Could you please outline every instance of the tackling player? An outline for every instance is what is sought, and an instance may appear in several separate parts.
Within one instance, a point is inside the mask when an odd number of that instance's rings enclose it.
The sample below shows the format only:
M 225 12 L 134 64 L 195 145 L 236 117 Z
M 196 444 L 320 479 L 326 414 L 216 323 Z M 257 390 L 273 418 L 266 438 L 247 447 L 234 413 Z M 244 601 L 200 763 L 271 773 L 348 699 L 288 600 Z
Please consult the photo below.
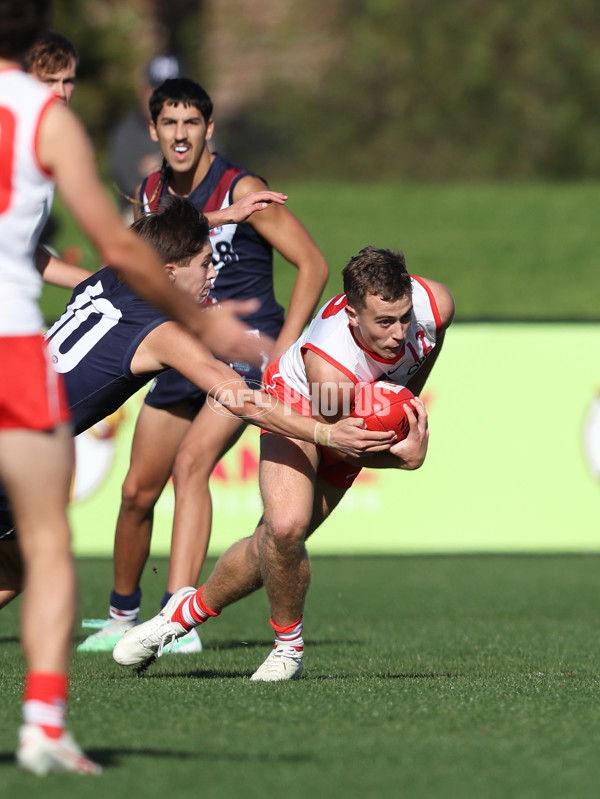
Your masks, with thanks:
M 242 378 L 227 365 L 218 360 L 183 328 L 166 317 L 122 283 L 110 267 L 104 267 L 77 286 L 65 312 L 46 334 L 50 357 L 57 371 L 63 375 L 75 434 L 82 432 L 112 413 L 145 384 L 169 367 L 176 368 L 196 385 L 228 406 L 233 413 L 269 430 L 290 433 L 309 441 L 317 440 L 350 453 L 388 447 L 392 440 L 391 434 L 362 431 L 363 422 L 347 419 L 330 427 L 291 411 L 270 396 L 248 388 Z M 165 269 L 173 285 L 201 305 L 207 299 L 215 273 L 206 220 L 187 199 L 174 197 L 166 200 L 164 208 L 140 219 L 131 226 L 140 237 L 149 243 L 166 262 Z M 5 604 L 20 591 L 19 571 L 15 569 L 15 556 L 6 538 L 0 546 L 0 574 L 4 574 L 4 583 L 0 582 L 0 604 Z M 0 525 L 12 525 L 5 512 L 0 517 Z M 218 405 L 220 413 L 227 413 L 223 405 Z
M 66 511 L 72 467 L 72 442 L 62 381 L 52 368 L 40 333 L 42 320 L 38 305 L 41 278 L 34 264 L 34 251 L 49 210 L 55 181 L 67 206 L 106 262 L 114 265 L 123 281 L 170 317 L 179 321 L 222 357 L 260 363 L 262 343 L 244 335 L 247 329 L 237 315 L 248 311 L 248 305 L 231 303 L 209 313 L 201 311 L 188 296 L 175 290 L 154 250 L 124 227 L 97 174 L 92 149 L 82 125 L 64 103 L 58 102 L 46 88 L 23 71 L 21 65 L 28 49 L 49 26 L 51 0 L 0 0 L 0 365 L 0 477 L 7 490 L 19 529 L 20 550 L 25 566 L 26 595 L 22 606 L 21 635 L 27 670 L 20 737 L 17 759 L 20 766 L 39 775 L 58 770 L 98 775 L 100 767 L 85 756 L 65 729 L 71 635 L 77 607 L 75 573 L 70 547 L 70 531 Z
M 130 467 L 122 488 L 122 501 L 116 528 L 114 554 L 114 586 L 109 599 L 109 618 L 103 627 L 78 646 L 79 651 L 111 651 L 118 638 L 137 621 L 141 600 L 140 579 L 147 559 L 152 532 L 153 508 L 172 472 L 175 491 L 175 506 L 168 580 L 162 606 L 177 588 L 198 581 L 210 538 L 212 510 L 209 479 L 217 462 L 242 434 L 245 423 L 233 414 L 216 413 L 205 402 L 207 396 L 174 370 L 160 376 L 147 395 L 136 425 Z M 276 355 L 293 344 L 313 315 L 328 275 L 327 262 L 304 226 L 286 207 L 274 204 L 259 215 L 255 215 L 244 223 L 213 228 L 211 238 L 216 274 L 212 294 L 216 299 L 259 297 L 261 306 L 245 320 L 252 328 L 276 338 Z M 159 144 L 164 157 L 163 169 L 150 175 L 140 186 L 137 214 L 156 208 L 162 197 L 186 196 L 204 213 L 227 207 L 248 191 L 267 189 L 265 181 L 208 148 L 213 136 L 212 102 L 205 90 L 191 79 L 168 79 L 156 88 L 150 99 L 150 134 Z M 298 271 L 286 316 L 275 298 L 273 283 L 273 250 L 277 251 Z M 261 371 L 240 359 L 232 365 L 251 387 L 260 387 Z M 173 650 L 183 652 L 197 651 L 202 647 L 194 631 Z M 158 436 L 162 442 L 159 452 L 154 444 Z

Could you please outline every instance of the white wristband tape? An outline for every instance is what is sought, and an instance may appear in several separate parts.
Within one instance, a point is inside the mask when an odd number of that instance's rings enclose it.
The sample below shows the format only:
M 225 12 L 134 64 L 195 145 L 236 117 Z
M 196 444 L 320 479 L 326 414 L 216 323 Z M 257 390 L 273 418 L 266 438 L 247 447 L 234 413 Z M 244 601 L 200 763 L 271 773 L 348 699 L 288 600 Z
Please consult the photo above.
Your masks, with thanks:
M 314 440 L 315 444 L 323 446 L 329 446 L 330 442 L 330 435 L 331 427 L 320 422 L 316 422 L 314 430 Z

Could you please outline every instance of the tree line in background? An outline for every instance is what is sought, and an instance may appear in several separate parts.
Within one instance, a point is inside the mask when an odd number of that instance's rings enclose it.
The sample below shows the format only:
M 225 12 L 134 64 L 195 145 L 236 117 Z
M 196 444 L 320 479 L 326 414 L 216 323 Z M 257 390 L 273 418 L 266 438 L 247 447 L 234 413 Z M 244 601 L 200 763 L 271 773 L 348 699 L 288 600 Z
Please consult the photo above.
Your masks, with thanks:
M 215 100 L 218 144 L 230 156 L 271 177 L 307 178 L 455 180 L 520 179 L 596 179 L 600 177 L 600 7 L 595 0 L 454 0 L 327 0 L 255 0 L 170 0 L 169 4 L 140 0 L 56 0 L 55 27 L 73 39 L 81 54 L 80 80 L 74 104 L 101 148 L 115 119 L 135 101 L 135 84 L 148 57 L 161 50 L 176 49 L 190 75 L 204 84 Z M 231 75 L 227 97 L 222 89 L 225 74 L 235 60 L 241 78 Z M 244 64 L 244 53 L 253 47 L 252 56 Z

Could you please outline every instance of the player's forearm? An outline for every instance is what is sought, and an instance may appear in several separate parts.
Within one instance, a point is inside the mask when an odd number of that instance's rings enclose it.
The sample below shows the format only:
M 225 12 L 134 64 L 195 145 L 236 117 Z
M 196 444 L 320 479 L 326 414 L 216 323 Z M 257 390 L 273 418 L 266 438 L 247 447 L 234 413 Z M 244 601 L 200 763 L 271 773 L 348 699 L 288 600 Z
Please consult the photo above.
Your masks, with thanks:
M 383 450 L 389 447 L 393 434 L 383 431 L 370 431 L 361 426 L 361 421 L 356 419 L 344 419 L 333 425 L 327 425 L 312 418 L 303 416 L 292 408 L 267 394 L 259 391 L 252 391 L 246 387 L 239 392 L 232 390 L 211 391 L 209 392 L 237 416 L 270 432 L 329 447 L 354 455 L 369 450 Z
M 85 279 L 89 277 L 92 273 L 78 266 L 66 263 L 53 255 L 41 245 L 36 248 L 35 255 L 35 266 L 45 282 L 61 288 L 65 288 L 72 289 Z
M 265 392 L 249 389 L 242 380 L 244 388 L 235 392 L 230 385 L 224 390 L 214 396 L 234 413 L 249 422 L 270 432 L 314 443 L 316 426 L 320 425 L 318 430 L 328 427 L 310 417 L 306 417 Z

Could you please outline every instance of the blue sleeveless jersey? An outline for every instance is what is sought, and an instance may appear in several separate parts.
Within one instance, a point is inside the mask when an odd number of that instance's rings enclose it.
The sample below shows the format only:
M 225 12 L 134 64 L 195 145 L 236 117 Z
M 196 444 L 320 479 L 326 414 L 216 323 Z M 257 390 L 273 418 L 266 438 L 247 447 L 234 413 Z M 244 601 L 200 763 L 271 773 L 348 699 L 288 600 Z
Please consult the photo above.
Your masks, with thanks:
M 219 226 L 210 231 L 214 265 L 217 273 L 211 293 L 216 300 L 258 298 L 262 304 L 255 313 L 243 318 L 248 325 L 274 338 L 278 336 L 284 321 L 283 307 L 276 301 L 273 283 L 273 251 L 271 245 L 248 223 Z M 188 197 L 198 209 L 207 212 L 223 209 L 233 203 L 233 188 L 242 177 L 251 174 L 218 153 L 204 178 Z M 191 383 L 176 372 L 170 372 L 158 377 L 145 401 L 152 406 L 163 408 L 181 401 L 189 402 L 193 414 L 203 405 L 204 395 Z M 168 196 L 169 168 L 167 168 L 165 182 L 160 184 L 160 172 L 153 173 L 141 185 L 140 198 L 146 210 L 155 210 L 163 197 Z M 245 363 L 237 362 L 230 365 L 253 387 L 260 384 L 261 372 Z
M 125 284 L 119 281 L 114 270 L 104 267 L 76 287 L 63 315 L 45 334 L 50 355 L 56 370 L 63 374 L 76 435 L 112 413 L 155 376 L 157 372 L 136 376 L 131 371 L 131 361 L 138 346 L 148 333 L 167 319 L 160 311 L 139 297 Z

